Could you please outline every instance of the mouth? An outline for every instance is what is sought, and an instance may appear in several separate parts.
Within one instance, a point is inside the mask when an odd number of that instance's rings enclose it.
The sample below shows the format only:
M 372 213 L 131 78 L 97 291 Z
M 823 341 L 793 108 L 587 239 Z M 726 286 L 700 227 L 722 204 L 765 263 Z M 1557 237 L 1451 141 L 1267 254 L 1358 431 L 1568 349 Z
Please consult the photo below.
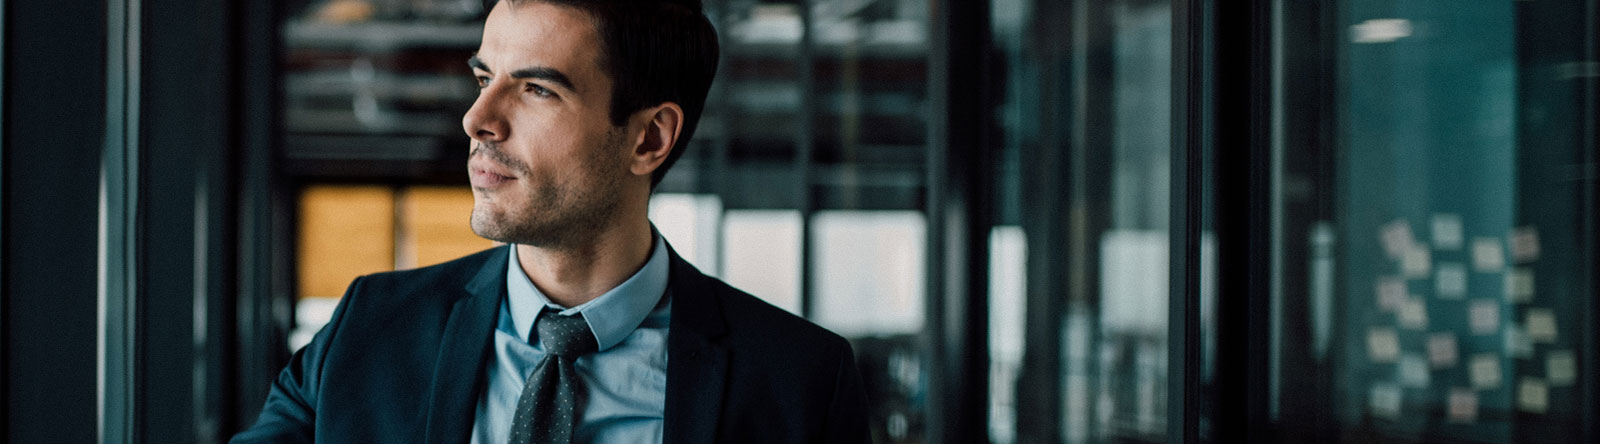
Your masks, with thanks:
M 516 177 L 504 168 L 486 161 L 474 161 L 469 163 L 469 177 L 472 187 L 476 189 L 494 189 L 516 180 Z

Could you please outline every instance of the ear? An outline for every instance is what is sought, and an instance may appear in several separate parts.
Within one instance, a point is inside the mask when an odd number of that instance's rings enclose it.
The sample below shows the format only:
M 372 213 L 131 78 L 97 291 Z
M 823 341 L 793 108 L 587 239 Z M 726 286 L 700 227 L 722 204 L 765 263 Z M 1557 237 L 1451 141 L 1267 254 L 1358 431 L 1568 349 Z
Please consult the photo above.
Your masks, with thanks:
M 630 155 L 630 171 L 635 175 L 648 176 L 661 166 L 673 149 L 682 129 L 684 112 L 680 106 L 672 102 L 667 102 L 638 111 L 634 116 L 635 121 L 641 121 L 644 131 L 637 137 Z

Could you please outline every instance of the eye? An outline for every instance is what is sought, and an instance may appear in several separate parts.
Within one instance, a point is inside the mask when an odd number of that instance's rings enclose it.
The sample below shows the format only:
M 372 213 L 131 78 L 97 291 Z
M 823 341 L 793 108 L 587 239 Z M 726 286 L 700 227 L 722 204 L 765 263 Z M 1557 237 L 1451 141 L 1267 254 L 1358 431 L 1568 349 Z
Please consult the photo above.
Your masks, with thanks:
M 554 97 L 555 93 L 551 90 L 534 83 L 526 83 L 525 90 L 526 92 L 530 92 L 541 97 Z
M 481 89 L 487 87 L 491 79 L 487 76 L 476 76 L 475 79 L 477 87 Z

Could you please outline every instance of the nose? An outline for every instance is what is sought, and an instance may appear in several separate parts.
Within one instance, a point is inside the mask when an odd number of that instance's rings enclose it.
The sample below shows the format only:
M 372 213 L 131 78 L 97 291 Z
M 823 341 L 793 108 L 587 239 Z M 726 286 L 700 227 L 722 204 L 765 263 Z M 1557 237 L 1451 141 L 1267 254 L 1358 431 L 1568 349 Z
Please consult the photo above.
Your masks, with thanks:
M 472 140 L 480 142 L 503 142 L 509 134 L 509 129 L 504 114 L 495 104 L 494 96 L 492 91 L 485 90 L 478 97 L 472 106 L 463 117 L 462 123 L 464 131 Z

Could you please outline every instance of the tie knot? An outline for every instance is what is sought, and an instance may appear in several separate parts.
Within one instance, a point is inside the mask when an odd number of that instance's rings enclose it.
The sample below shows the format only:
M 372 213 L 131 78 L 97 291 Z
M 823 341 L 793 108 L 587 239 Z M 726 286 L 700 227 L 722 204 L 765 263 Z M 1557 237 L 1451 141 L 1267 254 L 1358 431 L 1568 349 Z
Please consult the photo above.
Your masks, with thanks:
M 560 315 L 551 310 L 542 311 L 537 321 L 536 326 L 541 343 L 547 352 L 558 356 L 575 358 L 582 355 L 596 351 L 598 347 L 597 341 L 581 313 L 568 316 Z

